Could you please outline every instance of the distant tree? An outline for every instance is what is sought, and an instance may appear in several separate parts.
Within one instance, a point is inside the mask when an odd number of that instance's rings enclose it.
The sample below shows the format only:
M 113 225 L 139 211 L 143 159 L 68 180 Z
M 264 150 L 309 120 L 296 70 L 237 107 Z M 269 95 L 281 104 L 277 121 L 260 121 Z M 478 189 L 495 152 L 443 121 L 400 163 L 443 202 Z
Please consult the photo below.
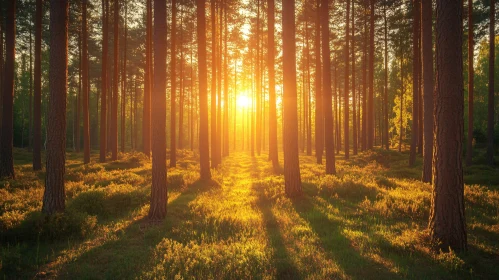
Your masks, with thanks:
M 151 43 L 152 39 L 152 0 L 146 0 L 146 38 L 145 55 L 146 59 L 145 64 L 144 85 L 143 126 L 142 130 L 143 146 L 143 151 L 146 156 L 150 157 L 151 147 L 151 86 L 152 64 L 152 47 Z
M 416 159 L 416 150 L 418 142 L 419 124 L 418 126 L 419 118 L 418 114 L 419 112 L 419 108 L 420 86 L 419 82 L 420 66 L 420 49 L 419 45 L 420 27 L 420 23 L 421 15 L 420 10 L 421 6 L 420 1 L 422 0 L 413 0 L 413 97 L 411 141 L 410 154 L 409 165 L 414 166 Z
M 351 54 L 350 58 L 352 62 L 352 120 L 353 126 L 352 130 L 353 148 L 353 155 L 358 155 L 358 146 L 357 123 L 357 105 L 356 72 L 356 62 L 355 39 L 355 1 L 352 1 L 351 22 L 352 25 L 351 30 Z
M 216 23 L 217 25 L 216 14 L 216 0 L 211 0 L 211 26 L 212 40 L 211 51 L 212 55 L 211 68 L 212 72 L 211 81 L 211 164 L 213 168 L 217 167 L 219 163 L 219 154 L 217 142 L 217 102 L 216 104 L 217 98 L 217 43 L 216 45 L 217 34 Z
M 277 117 L 276 102 L 275 79 L 275 0 L 267 0 L 268 9 L 267 13 L 268 33 L 268 56 L 267 65 L 269 73 L 269 143 L 269 157 L 272 162 L 274 170 L 278 168 L 279 164 L 278 157 L 277 132 Z
M 199 83 L 199 117 L 200 121 L 199 126 L 199 139 L 200 161 L 200 179 L 205 181 L 211 179 L 211 175 L 209 157 L 209 143 L 208 120 L 208 104 L 207 81 L 206 43 L 206 25 L 205 4 L 205 0 L 196 0 L 197 8 L 197 28 L 198 50 L 198 61 Z
M 100 132 L 100 162 L 102 163 L 106 162 L 107 142 L 107 126 L 106 128 L 107 120 L 107 100 L 108 96 L 107 92 L 108 86 L 108 77 L 107 73 L 108 65 L 107 59 L 108 53 L 108 30 L 109 26 L 108 21 L 109 16 L 108 12 L 109 8 L 109 2 L 105 0 L 102 0 L 102 54 L 101 77 L 101 109 Z
M 43 7 L 42 6 L 42 0 L 36 0 L 35 23 L 35 48 L 34 83 L 34 99 L 33 122 L 33 169 L 37 171 L 42 169 L 41 155 L 42 135 L 42 128 L 41 124 L 42 120 L 41 109 L 42 92 L 41 85 L 41 54 L 42 20 Z
M 4 70 L 2 100 L 2 131 L 0 145 L 0 178 L 5 177 L 15 178 L 13 158 L 13 118 L 14 78 L 15 63 L 16 23 L 16 1 L 7 1 L 6 14 L 6 26 L 5 30 L 6 38 L 6 45 Z
M 50 62 L 49 74 L 50 90 L 50 109 L 48 113 L 46 164 L 46 170 L 45 187 L 42 211 L 47 214 L 51 214 L 64 211 L 65 207 L 65 187 L 64 183 L 65 167 L 66 127 L 67 78 L 68 44 L 68 19 L 69 1 L 51 0 L 50 3 Z
M 176 67 L 176 19 L 177 15 L 176 0 L 172 0 L 171 4 L 172 6 L 172 15 L 171 38 L 171 100 L 171 118 L 170 149 L 170 167 L 175 167 L 176 165 L 176 116 L 176 93 L 177 89 L 176 84 L 177 80 Z M 179 130 L 183 129 L 179 125 Z
M 495 0 L 490 0 L 490 7 L 489 40 L 489 71 L 488 94 L 488 108 L 487 131 L 487 160 L 489 165 L 494 165 L 494 109 L 495 105 L 494 101 L 495 87 L 494 72 L 495 74 L 495 40 Z
M 89 80 L 88 57 L 88 45 L 87 22 L 87 0 L 81 0 L 82 18 L 81 24 L 82 36 L 82 75 L 83 107 L 83 118 L 84 126 L 83 131 L 84 153 L 84 163 L 86 164 L 90 163 L 90 128 L 89 105 Z
M 345 52 L 344 59 L 345 57 L 344 89 L 343 96 L 344 107 L 343 111 L 344 115 L 343 122 L 344 120 L 344 139 L 345 143 L 344 147 L 345 159 L 349 159 L 349 115 L 350 99 L 349 95 L 350 89 L 350 79 L 349 75 L 350 75 L 349 71 L 350 67 L 350 50 L 349 46 L 350 28 L 350 0 L 346 0 L 346 16 L 345 27 L 346 25 L 345 32 Z
M 424 135 L 424 148 L 423 155 L 424 159 L 423 168 L 423 177 L 422 175 L 423 182 L 431 183 L 433 148 L 433 89 L 433 53 L 432 49 L 433 45 L 432 38 L 432 3 L 429 1 L 421 1 L 421 20 L 422 34 L 421 38 L 422 42 L 423 91 L 423 106 L 424 120 L 423 129 L 425 130 Z
M 463 90 L 462 31 L 462 2 L 449 0 L 437 0 L 436 13 L 436 27 L 437 81 L 435 105 L 435 148 L 433 160 L 433 187 L 429 228 L 432 240 L 438 243 L 439 248 L 445 251 L 452 250 L 461 251 L 467 249 L 467 239 L 465 218 L 463 173 L 462 164 L 462 140 L 464 136 L 463 111 L 464 105 Z
M 374 131 L 375 128 L 374 123 L 374 58 L 375 42 L 374 38 L 375 26 L 375 0 L 369 0 L 370 6 L 370 15 L 369 17 L 370 21 L 369 44 L 369 91 L 367 103 L 367 149 L 373 149 Z
M 316 158 L 318 164 L 322 164 L 322 160 L 324 149 L 324 125 L 323 102 L 322 86 L 321 55 L 321 34 L 320 36 L 321 30 L 320 24 L 321 26 L 320 13 L 321 15 L 320 4 L 321 0 L 316 0 L 316 10 L 315 33 L 314 47 L 315 63 L 315 136 Z
M 149 214 L 149 219 L 154 220 L 158 220 L 162 219 L 166 216 L 167 208 L 167 177 L 166 154 L 166 71 L 167 26 L 166 19 L 167 17 L 166 0 L 154 0 L 154 79 L 152 111 L 152 181 L 151 200 Z
M 111 150 L 112 154 L 112 159 L 113 161 L 117 160 L 118 156 L 118 114 L 119 78 L 119 17 L 119 13 L 120 9 L 119 0 L 114 0 L 114 20 L 113 24 L 114 28 L 114 63 L 113 82 L 112 103 L 111 128 L 111 133 L 110 137 L 112 138 L 111 144 L 112 144 Z
M 389 150 L 390 145 L 389 140 L 389 123 L 388 116 L 389 116 L 388 109 L 389 105 L 388 96 L 388 25 L 387 8 L 387 4 L 386 0 L 385 0 L 383 4 L 384 31 L 384 81 L 383 104 L 383 142 L 385 145 L 386 150 Z M 431 25 L 431 18 L 429 21 Z M 428 2 L 430 1 L 425 1 Z
M 302 190 L 299 163 L 298 132 L 297 94 L 296 81 L 296 58 L 295 23 L 295 1 L 283 1 L 282 6 L 282 15 L 283 69 L 283 103 L 284 109 L 283 115 L 284 133 L 284 168 L 285 190 L 287 196 L 294 197 L 302 195 Z
M 473 125 L 474 93 L 474 41 L 473 37 L 474 33 L 473 22 L 473 0 L 468 0 L 468 128 L 467 139 L 466 158 L 466 162 L 467 166 L 472 166 L 473 148 Z

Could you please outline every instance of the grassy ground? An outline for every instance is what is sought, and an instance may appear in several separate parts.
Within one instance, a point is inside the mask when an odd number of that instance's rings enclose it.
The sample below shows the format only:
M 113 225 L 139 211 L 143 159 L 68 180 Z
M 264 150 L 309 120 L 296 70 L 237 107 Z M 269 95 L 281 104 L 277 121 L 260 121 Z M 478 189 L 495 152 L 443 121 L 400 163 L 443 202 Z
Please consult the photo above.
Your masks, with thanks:
M 426 228 L 429 214 L 431 185 L 419 183 L 421 161 L 416 168 L 407 168 L 408 154 L 378 150 L 362 154 L 346 162 L 339 155 L 337 166 L 338 176 L 325 176 L 323 166 L 317 165 L 313 157 L 301 156 L 302 179 L 305 196 L 298 200 L 290 200 L 284 196 L 283 175 L 274 175 L 266 154 L 253 158 L 243 152 L 231 154 L 213 174 L 215 184 L 207 185 L 197 181 L 198 171 L 196 154 L 181 151 L 178 168 L 168 170 L 169 191 L 167 220 L 159 224 L 148 224 L 147 215 L 151 176 L 151 162 L 139 154 L 123 154 L 120 161 L 103 164 L 81 165 L 81 155 L 68 154 L 66 191 L 67 213 L 50 218 L 39 215 L 43 193 L 43 172 L 31 172 L 29 153 L 15 150 L 17 181 L 0 181 L 0 279 L 27 278 L 120 279 L 140 278 L 231 279 L 253 278 L 260 279 L 377 279 L 381 278 L 440 279 L 462 278 L 499 279 L 499 170 L 483 166 L 475 166 L 465 170 L 468 235 L 470 249 L 466 254 L 432 252 Z

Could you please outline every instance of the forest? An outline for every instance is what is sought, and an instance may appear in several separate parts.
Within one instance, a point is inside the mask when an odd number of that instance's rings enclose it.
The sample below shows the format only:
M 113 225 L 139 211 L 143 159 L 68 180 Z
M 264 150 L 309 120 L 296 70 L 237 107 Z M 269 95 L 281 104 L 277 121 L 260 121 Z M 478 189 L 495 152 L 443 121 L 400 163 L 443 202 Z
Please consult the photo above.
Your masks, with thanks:
M 494 0 L 33 0 L 0 0 L 0 279 L 499 279 L 499 114 L 495 81 L 499 80 L 499 38 Z

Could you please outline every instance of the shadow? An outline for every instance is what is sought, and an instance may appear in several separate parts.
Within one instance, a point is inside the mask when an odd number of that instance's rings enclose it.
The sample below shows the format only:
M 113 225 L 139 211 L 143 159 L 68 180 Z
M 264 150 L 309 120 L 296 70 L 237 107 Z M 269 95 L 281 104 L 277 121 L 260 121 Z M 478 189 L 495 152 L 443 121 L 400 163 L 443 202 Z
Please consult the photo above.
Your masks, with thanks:
M 303 277 L 293 263 L 289 256 L 284 243 L 283 237 L 280 231 L 276 218 L 272 212 L 272 201 L 266 197 L 261 188 L 260 189 L 253 185 L 252 187 L 258 198 L 256 203 L 263 216 L 263 220 L 269 241 L 273 251 L 273 261 L 276 266 L 276 279 L 303 279 Z
M 370 279 L 374 278 L 383 279 L 398 279 L 402 277 L 390 271 L 384 266 L 368 259 L 360 255 L 358 249 L 354 247 L 351 241 L 343 235 L 342 231 L 344 227 L 340 222 L 330 220 L 327 216 L 315 207 L 309 196 L 305 195 L 298 199 L 293 199 L 292 202 L 295 210 L 301 218 L 308 222 L 312 229 L 318 236 L 325 251 L 345 272 L 348 276 L 357 279 Z M 376 276 L 372 275 L 373 270 L 377 272 Z

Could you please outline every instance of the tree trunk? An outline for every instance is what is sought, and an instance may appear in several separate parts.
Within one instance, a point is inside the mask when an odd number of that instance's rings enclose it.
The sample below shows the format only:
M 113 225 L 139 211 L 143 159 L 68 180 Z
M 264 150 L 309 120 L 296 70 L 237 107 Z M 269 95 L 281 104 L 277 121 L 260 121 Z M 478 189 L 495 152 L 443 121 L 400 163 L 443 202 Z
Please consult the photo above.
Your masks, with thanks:
M 344 96 L 343 100 L 344 104 L 344 120 L 343 118 L 344 124 L 344 138 L 345 146 L 344 144 L 345 159 L 349 159 L 349 106 L 350 99 L 349 95 L 350 87 L 349 89 L 350 84 L 349 75 L 350 61 L 349 38 L 350 33 L 349 26 L 350 20 L 349 22 L 350 14 L 350 0 L 347 0 L 346 15 L 346 21 L 345 44 L 345 59 Z
M 143 121 L 143 138 L 143 151 L 146 156 L 150 157 L 151 147 L 151 87 L 152 65 L 152 48 L 151 44 L 152 38 L 152 0 L 146 0 L 146 9 L 147 13 L 146 18 L 146 60 L 144 80 L 144 88 Z
M 82 80 L 83 102 L 83 120 L 84 124 L 83 131 L 84 153 L 84 164 L 90 163 L 90 142 L 89 107 L 89 92 L 88 59 L 88 47 L 87 36 L 88 38 L 87 29 L 87 0 L 82 0 L 81 4 L 82 12 L 82 21 L 81 25 L 82 33 Z
M 50 59 L 49 63 L 50 101 L 50 109 L 48 113 L 47 139 L 46 168 L 45 189 L 44 194 L 42 211 L 47 214 L 51 214 L 64 211 L 65 207 L 65 187 L 64 183 L 65 167 L 66 125 L 67 74 L 68 48 L 68 17 L 69 1 L 50 0 Z
M 126 110 L 127 78 L 127 36 L 128 30 L 127 23 L 128 9 L 127 0 L 124 1 L 125 15 L 123 20 L 124 28 L 124 34 L 123 38 L 124 46 L 123 62 L 122 79 L 122 102 L 121 131 L 121 152 L 125 153 L 126 143 Z
M 422 1 L 421 4 L 422 36 L 423 72 L 423 96 L 424 132 L 424 144 L 423 156 L 424 160 L 423 167 L 423 174 L 422 178 L 423 182 L 431 183 L 433 149 L 433 53 L 432 49 L 433 45 L 432 40 L 432 3 L 429 1 Z
M 284 166 L 285 192 L 288 197 L 302 196 L 302 190 L 299 163 L 298 144 L 297 92 L 296 83 L 296 52 L 295 29 L 295 5 L 294 1 L 285 1 L 282 3 L 283 51 L 283 81 L 284 91 L 283 100 L 284 110 L 283 114 L 284 124 Z
M 414 166 L 416 159 L 416 151 L 418 140 L 418 134 L 419 130 L 418 126 L 419 118 L 419 102 L 420 92 L 419 94 L 420 87 L 419 83 L 420 63 L 419 64 L 420 56 L 419 40 L 420 32 L 420 21 L 421 17 L 420 10 L 420 0 L 413 0 L 413 98 L 412 119 L 411 142 L 410 153 L 409 166 Z
M 322 23 L 322 45 L 323 75 L 323 101 L 324 123 L 325 140 L 326 160 L 326 174 L 336 174 L 335 157 L 335 150 L 333 128 L 332 96 L 331 89 L 331 70 L 330 60 L 329 31 L 329 1 L 325 0 L 322 0 L 321 14 L 320 19 Z
M 172 15 L 171 38 L 171 109 L 171 115 L 170 142 L 171 140 L 170 149 L 170 167 L 176 167 L 176 105 L 176 83 L 177 79 L 176 70 L 176 17 L 177 11 L 176 4 L 176 0 L 172 0 Z
M 367 20 L 367 1 L 364 4 L 364 14 L 366 15 L 364 19 L 363 49 L 362 70 L 362 139 L 361 150 L 364 151 L 367 149 L 367 143 L 368 145 L 367 137 L 368 133 L 367 132 L 368 125 L 367 124 L 368 119 L 367 116 L 367 75 L 367 47 L 368 43 Z
M 209 143 L 208 120 L 208 104 L 207 81 L 206 43 L 206 25 L 205 4 L 205 0 L 197 0 L 197 30 L 198 52 L 199 90 L 199 140 L 200 162 L 200 179 L 205 181 L 211 179 L 209 152 Z
M 321 25 L 320 16 L 321 13 L 320 8 L 320 1 L 322 0 L 317 0 L 316 5 L 315 37 L 314 43 L 315 65 L 315 106 L 315 136 L 316 158 L 318 164 L 322 164 L 322 160 L 324 148 L 324 123 L 323 106 L 322 83 L 321 46 L 321 39 L 320 34 L 321 30 L 320 23 Z
M 433 172 L 433 187 L 429 227 L 432 240 L 439 243 L 439 248 L 445 251 L 449 250 L 462 251 L 467 249 L 467 241 L 464 200 L 464 188 L 462 162 L 462 140 L 464 136 L 463 113 L 464 102 L 463 93 L 462 33 L 462 3 L 457 1 L 443 0 L 437 0 L 436 10 L 437 14 L 436 29 L 437 37 L 437 81 L 435 105 L 435 150 L 433 160 L 434 167 Z
M 33 127 L 33 169 L 37 171 L 42 169 L 41 156 L 41 47 L 42 25 L 42 0 L 36 0 L 35 25 L 35 54 L 34 77 L 34 98 Z
M 352 135 L 353 141 L 353 155 L 357 155 L 358 151 L 357 126 L 357 102 L 356 89 L 355 72 L 356 74 L 355 63 L 356 59 L 355 52 L 355 1 L 352 1 L 352 9 L 351 16 L 352 28 L 351 39 L 352 43 L 351 50 L 352 56 L 351 54 L 352 64 L 352 103 L 353 113 L 352 111 L 353 131 Z
M 161 220 L 166 216 L 167 208 L 167 177 L 166 154 L 166 58 L 167 41 L 166 37 L 167 29 L 166 16 L 167 18 L 166 0 L 154 0 L 154 77 L 153 79 L 154 83 L 152 99 L 154 99 L 152 105 L 152 183 L 150 209 L 148 217 L 152 220 Z
M 388 34 L 386 6 L 386 1 L 384 4 L 384 41 L 385 45 L 384 50 L 384 63 L 385 73 L 384 82 L 384 93 L 383 102 L 384 106 L 383 127 L 383 134 L 384 142 L 386 150 L 389 150 L 390 146 L 389 139 L 389 123 L 388 116 L 389 116 L 388 112 L 389 108 L 388 97 Z M 431 17 L 428 21 L 431 27 Z M 431 4 L 428 0 L 427 2 Z
M 15 70 L 15 44 L 16 26 L 15 21 L 16 1 L 8 1 L 6 9 L 6 45 L 4 70 L 2 110 L 2 132 L 0 144 L 0 178 L 7 177 L 15 178 L 13 158 L 13 106 Z
M 488 110 L 487 133 L 487 161 L 489 165 L 494 165 L 494 109 L 495 105 L 494 100 L 494 87 L 495 79 L 494 81 L 495 64 L 494 66 L 495 60 L 495 0 L 490 0 L 490 19 L 489 28 L 490 32 L 489 43 L 489 72 L 488 95 Z
M 211 86 L 211 160 L 212 168 L 216 168 L 219 163 L 217 147 L 217 101 L 217 62 L 216 39 L 217 38 L 216 29 L 216 23 L 215 0 L 211 0 L 211 18 L 212 44 L 211 48 L 212 54 L 211 69 L 212 67 Z
M 369 94 L 367 104 L 368 108 L 367 109 L 367 148 L 372 150 L 373 146 L 374 134 L 375 130 L 374 123 L 374 48 L 375 50 L 374 41 L 374 30 L 375 20 L 374 22 L 375 14 L 375 0 L 370 0 L 370 30 L 369 63 Z
M 474 99 L 474 42 L 473 37 L 474 33 L 473 22 L 473 0 L 468 0 L 468 129 L 467 138 L 466 161 L 467 166 L 472 166 L 473 148 L 473 121 Z
M 223 133 L 223 156 L 229 156 L 229 92 L 228 94 L 229 87 L 228 72 L 229 74 L 228 59 L 228 50 L 227 46 L 228 42 L 228 36 L 227 13 L 227 1 L 225 0 L 224 3 L 224 7 L 223 11 L 224 17 L 224 65 L 223 70 L 224 68 L 224 107 L 223 128 L 224 126 Z
M 100 162 L 102 163 L 106 162 L 107 138 L 107 126 L 106 128 L 107 120 L 107 80 L 108 82 L 107 74 L 108 64 L 107 66 L 108 46 L 108 10 L 106 9 L 107 5 L 106 6 L 107 1 L 102 0 L 102 29 L 103 33 L 102 38 L 102 56 L 101 79 L 101 105 L 100 136 Z
M 119 0 L 114 0 L 114 62 L 113 85 L 112 112 L 111 120 L 112 124 L 111 139 L 112 137 L 112 159 L 113 161 L 117 160 L 118 156 L 118 113 L 119 79 L 119 13 L 120 9 L 119 4 Z
M 268 0 L 267 4 L 268 4 L 267 20 L 268 24 L 268 61 L 267 65 L 269 73 L 268 72 L 269 78 L 269 157 L 272 162 L 274 170 L 278 170 L 277 169 L 279 165 L 278 157 L 277 122 L 276 97 L 275 86 L 275 0 Z

